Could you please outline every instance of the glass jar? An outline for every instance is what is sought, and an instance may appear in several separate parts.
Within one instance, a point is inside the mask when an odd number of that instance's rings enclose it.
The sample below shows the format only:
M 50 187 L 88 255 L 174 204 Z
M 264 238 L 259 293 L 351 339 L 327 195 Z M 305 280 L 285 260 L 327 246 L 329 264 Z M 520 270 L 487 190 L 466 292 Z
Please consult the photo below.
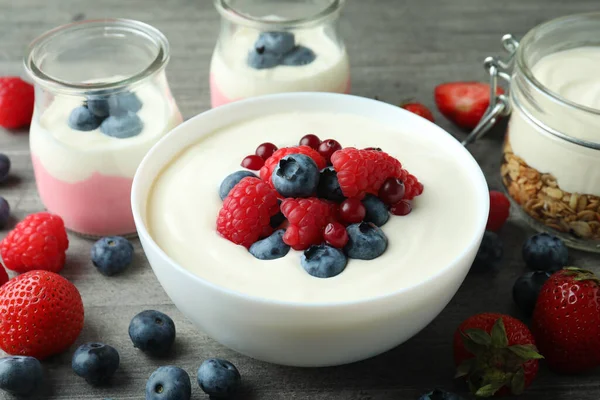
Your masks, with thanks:
M 222 18 L 220 33 L 211 61 L 210 78 L 211 104 L 215 107 L 244 98 L 275 93 L 304 91 L 350 93 L 350 71 L 348 58 L 344 44 L 338 32 L 338 20 L 344 0 L 282 0 L 277 2 L 270 0 L 215 0 L 215 5 Z
M 68 230 L 91 237 L 135 234 L 135 227 L 130 205 L 130 195 L 132 180 L 137 167 L 148 150 L 171 129 L 182 122 L 182 117 L 169 89 L 164 70 L 169 58 L 169 45 L 164 35 L 153 27 L 137 21 L 114 19 L 110 20 L 84 21 L 59 27 L 42 35 L 31 44 L 25 60 L 25 68 L 35 82 L 35 108 L 30 130 L 30 148 L 38 192 L 46 209 L 62 217 Z
M 504 38 L 505 47 L 514 54 L 514 62 L 505 63 L 493 57 L 485 61 L 493 83 L 498 75 L 510 81 L 510 97 L 493 98 L 487 117 L 495 120 L 497 115 L 511 110 L 503 151 L 501 170 L 502 181 L 512 202 L 530 224 L 539 231 L 545 231 L 561 237 L 571 247 L 600 253 L 600 95 L 600 12 L 563 17 L 543 24 L 529 31 L 519 44 L 508 36 Z M 509 76 L 501 71 L 511 68 L 513 74 Z

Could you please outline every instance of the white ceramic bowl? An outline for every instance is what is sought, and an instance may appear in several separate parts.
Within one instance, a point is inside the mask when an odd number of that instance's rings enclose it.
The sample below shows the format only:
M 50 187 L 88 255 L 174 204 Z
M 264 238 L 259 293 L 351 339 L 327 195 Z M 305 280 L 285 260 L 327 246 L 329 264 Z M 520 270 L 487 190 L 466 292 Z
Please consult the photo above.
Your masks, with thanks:
M 247 99 L 207 111 L 178 126 L 151 149 L 135 174 L 132 191 L 132 209 L 140 240 L 151 266 L 163 288 L 181 312 L 208 335 L 226 346 L 251 357 L 273 363 L 295 366 L 332 366 L 362 360 L 386 351 L 402 343 L 420 331 L 438 315 L 454 295 L 464 279 L 474 259 L 486 226 L 489 204 L 489 196 L 486 181 L 477 163 L 466 149 L 448 133 L 424 119 L 397 107 L 373 100 L 347 95 L 323 93 L 287 93 Z M 277 301 L 255 297 L 220 287 L 193 274 L 171 259 L 155 242 L 148 232 L 145 221 L 147 200 L 153 183 L 165 166 L 185 148 L 198 141 L 201 137 L 227 125 L 265 114 L 290 111 L 349 112 L 377 119 L 382 122 L 396 124 L 419 135 L 429 135 L 437 141 L 441 142 L 467 176 L 474 187 L 473 212 L 476 217 L 476 229 L 467 231 L 470 236 L 467 248 L 456 249 L 457 257 L 434 276 L 414 286 L 402 288 L 392 294 L 361 301 L 319 304 L 306 304 Z

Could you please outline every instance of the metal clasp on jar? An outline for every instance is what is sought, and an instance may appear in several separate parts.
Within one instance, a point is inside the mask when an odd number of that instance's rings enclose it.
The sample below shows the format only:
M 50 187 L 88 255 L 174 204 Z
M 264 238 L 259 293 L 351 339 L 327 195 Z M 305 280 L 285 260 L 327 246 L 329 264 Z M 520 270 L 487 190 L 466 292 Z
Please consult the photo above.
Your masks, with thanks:
M 462 143 L 465 147 L 474 142 L 485 134 L 496 122 L 498 118 L 510 115 L 510 103 L 506 94 L 497 95 L 497 90 L 499 83 L 498 77 L 502 79 L 509 88 L 511 79 L 510 72 L 513 66 L 514 59 L 519 43 L 511 34 L 507 34 L 502 37 L 502 45 L 509 55 L 506 61 L 498 57 L 487 57 L 484 61 L 484 67 L 488 73 L 490 86 L 490 102 L 488 107 L 478 124 Z

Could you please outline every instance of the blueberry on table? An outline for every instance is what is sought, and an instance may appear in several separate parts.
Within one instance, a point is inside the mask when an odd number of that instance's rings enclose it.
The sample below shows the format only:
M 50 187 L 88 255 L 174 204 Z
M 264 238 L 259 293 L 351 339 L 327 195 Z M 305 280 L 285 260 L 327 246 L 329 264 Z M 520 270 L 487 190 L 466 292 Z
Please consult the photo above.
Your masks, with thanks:
M 273 31 L 271 32 L 261 32 L 255 44 L 255 49 L 263 49 L 264 52 L 276 54 L 281 56 L 291 51 L 295 48 L 295 37 L 293 33 L 282 31 Z
M 385 203 L 375 196 L 371 194 L 367 194 L 362 202 L 366 210 L 366 214 L 363 221 L 370 222 L 380 227 L 384 225 L 389 219 L 389 213 L 388 208 Z
M 538 270 L 554 272 L 568 265 L 568 248 L 562 240 L 555 236 L 545 233 L 539 233 L 529 238 L 524 244 L 522 250 L 522 256 L 527 266 L 534 270 Z
M 109 97 L 108 100 L 109 115 L 120 115 L 129 113 L 137 113 L 142 107 L 142 103 L 135 93 L 129 92 L 124 92 Z
M 334 247 L 324 244 L 319 245 L 314 245 L 305 250 L 301 257 L 301 264 L 305 271 L 312 276 L 319 278 L 330 278 L 342 273 L 347 264 L 347 259 L 342 251 Z
M 435 389 L 432 391 L 424 394 L 417 400 L 464 400 L 462 397 L 455 393 L 446 391 L 439 389 Z
M 96 116 L 100 118 L 106 118 L 109 114 L 109 104 L 107 96 L 93 96 L 86 99 L 87 108 Z
M 473 263 L 472 268 L 473 271 L 480 272 L 486 271 L 498 267 L 503 256 L 503 244 L 497 233 L 490 231 L 485 231 L 479 248 Z
M 316 191 L 319 180 L 319 170 L 314 160 L 306 155 L 300 154 L 290 154 L 281 159 L 273 171 L 271 179 L 274 186 L 278 193 L 285 197 L 309 197 Z
M 11 166 L 11 162 L 9 157 L 4 154 L 0 153 L 0 182 L 5 181 L 8 176 Z
M 73 109 L 68 119 L 68 126 L 74 130 L 85 131 L 91 131 L 96 129 L 101 125 L 102 120 L 95 115 L 85 106 L 80 106 L 74 109 Z
M 542 287 L 552 274 L 546 271 L 530 271 L 521 276 L 515 281 L 512 292 L 514 301 L 521 310 L 528 315 L 532 314 L 539 294 Z
M 362 222 L 348 226 L 347 229 L 349 239 L 347 244 L 345 247 L 345 251 L 349 258 L 355 259 L 370 260 L 377 258 L 384 253 L 387 248 L 388 242 L 387 238 L 383 231 L 373 223 L 367 222 Z
M 112 115 L 107 118 L 101 123 L 100 128 L 102 133 L 108 136 L 121 139 L 133 137 L 139 135 L 143 129 L 143 123 L 137 114 L 129 111 L 125 113 L 116 115 Z
M 80 346 L 75 352 L 72 359 L 72 368 L 76 374 L 85 379 L 89 384 L 98 385 L 105 383 L 112 377 L 118 368 L 120 363 L 120 359 L 119 354 L 116 349 L 111 346 L 101 343 L 96 342 L 94 343 L 87 343 Z
M 16 396 L 27 396 L 35 392 L 43 383 L 43 370 L 41 364 L 36 358 L 25 356 L 11 356 L 0 359 L 0 389 Z
M 336 202 L 341 202 L 346 199 L 342 191 L 337 177 L 337 173 L 333 167 L 326 167 L 320 171 L 319 183 L 317 187 L 317 197 L 322 198 Z
M 161 366 L 152 373 L 146 384 L 145 395 L 145 400 L 189 400 L 191 397 L 191 381 L 187 372 L 179 367 L 173 366 Z
M 131 264 L 133 256 L 133 245 L 126 238 L 118 236 L 103 237 L 93 245 L 91 251 L 91 259 L 94 265 L 103 275 L 110 276 L 122 272 Z
M 306 47 L 302 46 L 298 46 L 292 51 L 287 54 L 282 58 L 281 63 L 282 65 L 291 66 L 301 66 L 309 64 L 313 62 L 316 58 L 316 54 L 310 49 Z
M 4 198 L 0 196 L 0 229 L 4 229 L 7 225 L 10 215 L 10 208 L 9 204 Z
M 212 358 L 204 361 L 199 368 L 197 374 L 197 381 L 201 389 L 212 398 L 220 399 L 230 397 L 238 390 L 241 383 L 241 376 L 238 370 L 231 362 L 222 359 Z
M 131 339 L 135 347 L 151 355 L 158 356 L 165 355 L 171 348 L 175 340 L 176 334 L 175 324 L 171 318 L 165 314 L 154 310 L 147 310 L 138 314 L 131 320 L 128 332 Z
M 271 260 L 283 257 L 289 252 L 290 246 L 284 243 L 283 236 L 286 231 L 282 229 L 274 232 L 273 234 L 266 238 L 256 242 L 250 246 L 249 251 L 252 255 L 258 259 L 265 260 Z
M 219 189 L 219 195 L 222 201 L 225 199 L 233 187 L 238 183 L 245 177 L 257 177 L 255 174 L 249 171 L 242 170 L 233 173 L 227 176 L 222 182 Z
M 259 49 L 254 49 L 249 52 L 247 62 L 250 67 L 258 70 L 265 69 L 273 68 L 280 64 L 281 56 L 273 53 L 262 51 Z

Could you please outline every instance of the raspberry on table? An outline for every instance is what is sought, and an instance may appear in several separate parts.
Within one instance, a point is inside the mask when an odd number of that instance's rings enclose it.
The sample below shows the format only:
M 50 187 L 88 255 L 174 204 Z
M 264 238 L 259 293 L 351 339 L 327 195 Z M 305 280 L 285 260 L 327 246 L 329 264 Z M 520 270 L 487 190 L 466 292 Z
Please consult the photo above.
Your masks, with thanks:
M 281 210 L 284 215 L 289 221 L 289 225 L 283 237 L 284 242 L 296 250 L 304 250 L 313 245 L 317 245 L 323 242 L 323 235 L 325 226 L 334 219 L 336 207 L 329 202 L 316 198 L 295 199 L 290 198 L 283 200 L 281 206 Z
M 242 245 L 248 248 L 264 234 L 271 231 L 270 218 L 279 212 L 277 193 L 269 184 L 257 178 L 246 177 L 233 187 L 224 201 L 217 219 L 217 231 L 225 238 L 237 244 Z
M 273 186 L 271 179 L 271 175 L 281 159 L 286 156 L 292 154 L 302 154 L 311 158 L 316 164 L 319 170 L 324 169 L 327 165 L 326 160 L 314 149 L 305 145 L 282 148 L 274 152 L 272 156 L 265 160 L 264 165 L 260 170 L 260 177 L 270 185 Z
M 28 216 L 15 227 L 0 243 L 0 254 L 6 268 L 21 273 L 34 270 L 44 270 L 58 273 L 64 266 L 67 248 L 69 244 L 63 220 L 59 216 L 46 212 L 40 212 Z
M 0 77 L 0 126 L 9 129 L 15 129 L 30 125 L 34 107 L 34 89 L 32 85 L 15 76 L 8 76 L 6 77 Z

